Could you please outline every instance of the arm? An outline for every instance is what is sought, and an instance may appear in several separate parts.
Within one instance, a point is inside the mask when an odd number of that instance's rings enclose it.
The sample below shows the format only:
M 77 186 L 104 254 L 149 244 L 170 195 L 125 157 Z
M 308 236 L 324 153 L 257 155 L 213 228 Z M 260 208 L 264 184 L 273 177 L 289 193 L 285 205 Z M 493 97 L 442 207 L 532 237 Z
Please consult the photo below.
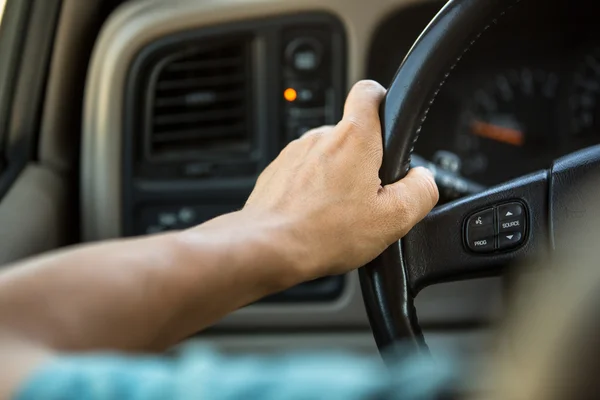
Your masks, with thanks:
M 415 169 L 401 182 L 383 188 L 377 175 L 383 158 L 378 106 L 386 91 L 378 84 L 367 82 L 354 87 L 347 101 L 343 120 L 337 126 L 318 129 L 289 145 L 263 173 L 243 210 L 216 219 L 190 230 L 146 238 L 115 241 L 58 252 L 16 265 L 0 275 L 0 354 L 7 347 L 14 348 L 15 337 L 28 348 L 39 348 L 42 355 L 52 351 L 78 351 L 94 349 L 161 350 L 204 328 L 230 312 L 262 297 L 317 277 L 348 272 L 369 262 L 426 215 L 437 201 L 437 190 L 432 177 L 425 169 Z M 37 361 L 24 364 L 33 368 Z
M 304 278 L 292 260 L 286 261 L 277 246 L 279 241 L 271 241 L 281 229 L 268 221 L 253 221 L 246 212 L 238 212 L 218 218 L 192 230 L 139 239 L 132 239 L 83 247 L 46 256 L 15 266 L 0 276 L 0 326 L 2 330 L 55 349 L 75 351 L 94 349 L 147 350 L 161 350 L 198 331 L 230 312 L 262 297 L 301 282 Z

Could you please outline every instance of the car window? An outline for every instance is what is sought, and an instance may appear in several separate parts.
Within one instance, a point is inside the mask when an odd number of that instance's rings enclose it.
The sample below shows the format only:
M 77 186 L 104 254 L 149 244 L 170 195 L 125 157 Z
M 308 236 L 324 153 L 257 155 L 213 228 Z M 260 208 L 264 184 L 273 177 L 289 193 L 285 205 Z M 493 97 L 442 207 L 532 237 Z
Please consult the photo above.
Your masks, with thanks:
M 9 71 L 7 65 L 0 65 L 0 84 L 2 93 L 0 93 L 0 151 L 3 152 L 4 148 L 4 141 L 6 126 L 7 125 L 6 120 L 8 112 L 7 106 L 8 102 L 8 91 L 5 87 L 5 83 L 9 76 Z M 7 0 L 0 0 L 0 36 L 5 37 L 6 35 L 5 31 L 7 30 L 3 23 L 4 19 L 3 18 Z M 0 55 L 4 56 L 9 51 L 5 50 L 8 46 L 5 44 L 7 40 L 2 41 L 0 38 Z M 4 154 L 0 154 L 0 172 L 4 169 L 5 160 L 4 159 Z
M 14 98 L 19 70 L 20 62 L 23 55 L 23 46 L 26 35 L 25 34 L 31 2 L 31 0 L 0 0 L 0 174 L 0 181 L 5 175 L 7 164 L 7 143 L 9 134 L 11 113 L 12 113 L 14 104 Z

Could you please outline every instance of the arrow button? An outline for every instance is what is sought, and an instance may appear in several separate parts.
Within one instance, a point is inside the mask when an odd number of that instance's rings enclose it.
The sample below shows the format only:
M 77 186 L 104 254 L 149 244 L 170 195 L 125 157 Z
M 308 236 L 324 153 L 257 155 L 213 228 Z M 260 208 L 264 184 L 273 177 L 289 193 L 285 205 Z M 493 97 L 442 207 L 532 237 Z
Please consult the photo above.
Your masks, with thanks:
M 513 248 L 519 246 L 523 241 L 523 236 L 521 232 L 510 232 L 512 233 L 507 233 L 499 235 L 499 250 L 503 250 Z
M 514 203 L 505 204 L 498 207 L 498 217 L 500 221 L 511 219 L 515 219 L 522 216 L 524 212 L 523 204 L 514 202 Z

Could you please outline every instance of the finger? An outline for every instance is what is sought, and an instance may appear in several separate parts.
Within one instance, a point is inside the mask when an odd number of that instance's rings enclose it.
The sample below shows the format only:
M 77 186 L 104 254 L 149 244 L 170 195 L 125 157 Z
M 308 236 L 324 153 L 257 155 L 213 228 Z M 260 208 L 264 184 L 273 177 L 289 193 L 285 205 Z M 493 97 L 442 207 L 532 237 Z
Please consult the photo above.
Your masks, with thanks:
M 384 206 L 387 221 L 391 221 L 388 225 L 389 232 L 392 237 L 391 242 L 398 240 L 405 235 L 432 210 L 439 200 L 439 192 L 433 176 L 429 170 L 419 167 L 410 170 L 407 176 L 398 182 L 384 187 L 380 193 Z
M 387 91 L 378 82 L 367 80 L 363 80 L 355 84 L 351 90 L 346 100 L 342 122 L 349 123 L 351 127 L 356 128 L 354 133 L 360 133 L 366 135 L 381 144 L 381 128 L 379 116 L 379 107 Z

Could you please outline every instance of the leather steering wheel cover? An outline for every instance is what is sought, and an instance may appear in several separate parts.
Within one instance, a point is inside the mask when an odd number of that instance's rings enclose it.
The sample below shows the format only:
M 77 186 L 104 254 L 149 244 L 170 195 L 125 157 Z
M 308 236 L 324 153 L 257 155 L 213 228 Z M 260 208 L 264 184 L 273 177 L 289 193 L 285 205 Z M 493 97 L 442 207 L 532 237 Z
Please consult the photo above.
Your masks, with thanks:
M 380 111 L 384 151 L 380 177 L 384 185 L 398 181 L 406 175 L 410 167 L 411 155 L 429 111 L 442 87 L 456 66 L 476 41 L 508 11 L 522 0 L 450 0 L 442 9 L 417 40 L 399 68 L 389 88 Z M 408 272 L 402 254 L 402 241 L 392 245 L 377 258 L 359 271 L 363 297 L 375 340 L 380 351 L 399 343 L 421 352 L 428 352 L 418 321 L 414 305 L 414 295 L 410 289 Z

